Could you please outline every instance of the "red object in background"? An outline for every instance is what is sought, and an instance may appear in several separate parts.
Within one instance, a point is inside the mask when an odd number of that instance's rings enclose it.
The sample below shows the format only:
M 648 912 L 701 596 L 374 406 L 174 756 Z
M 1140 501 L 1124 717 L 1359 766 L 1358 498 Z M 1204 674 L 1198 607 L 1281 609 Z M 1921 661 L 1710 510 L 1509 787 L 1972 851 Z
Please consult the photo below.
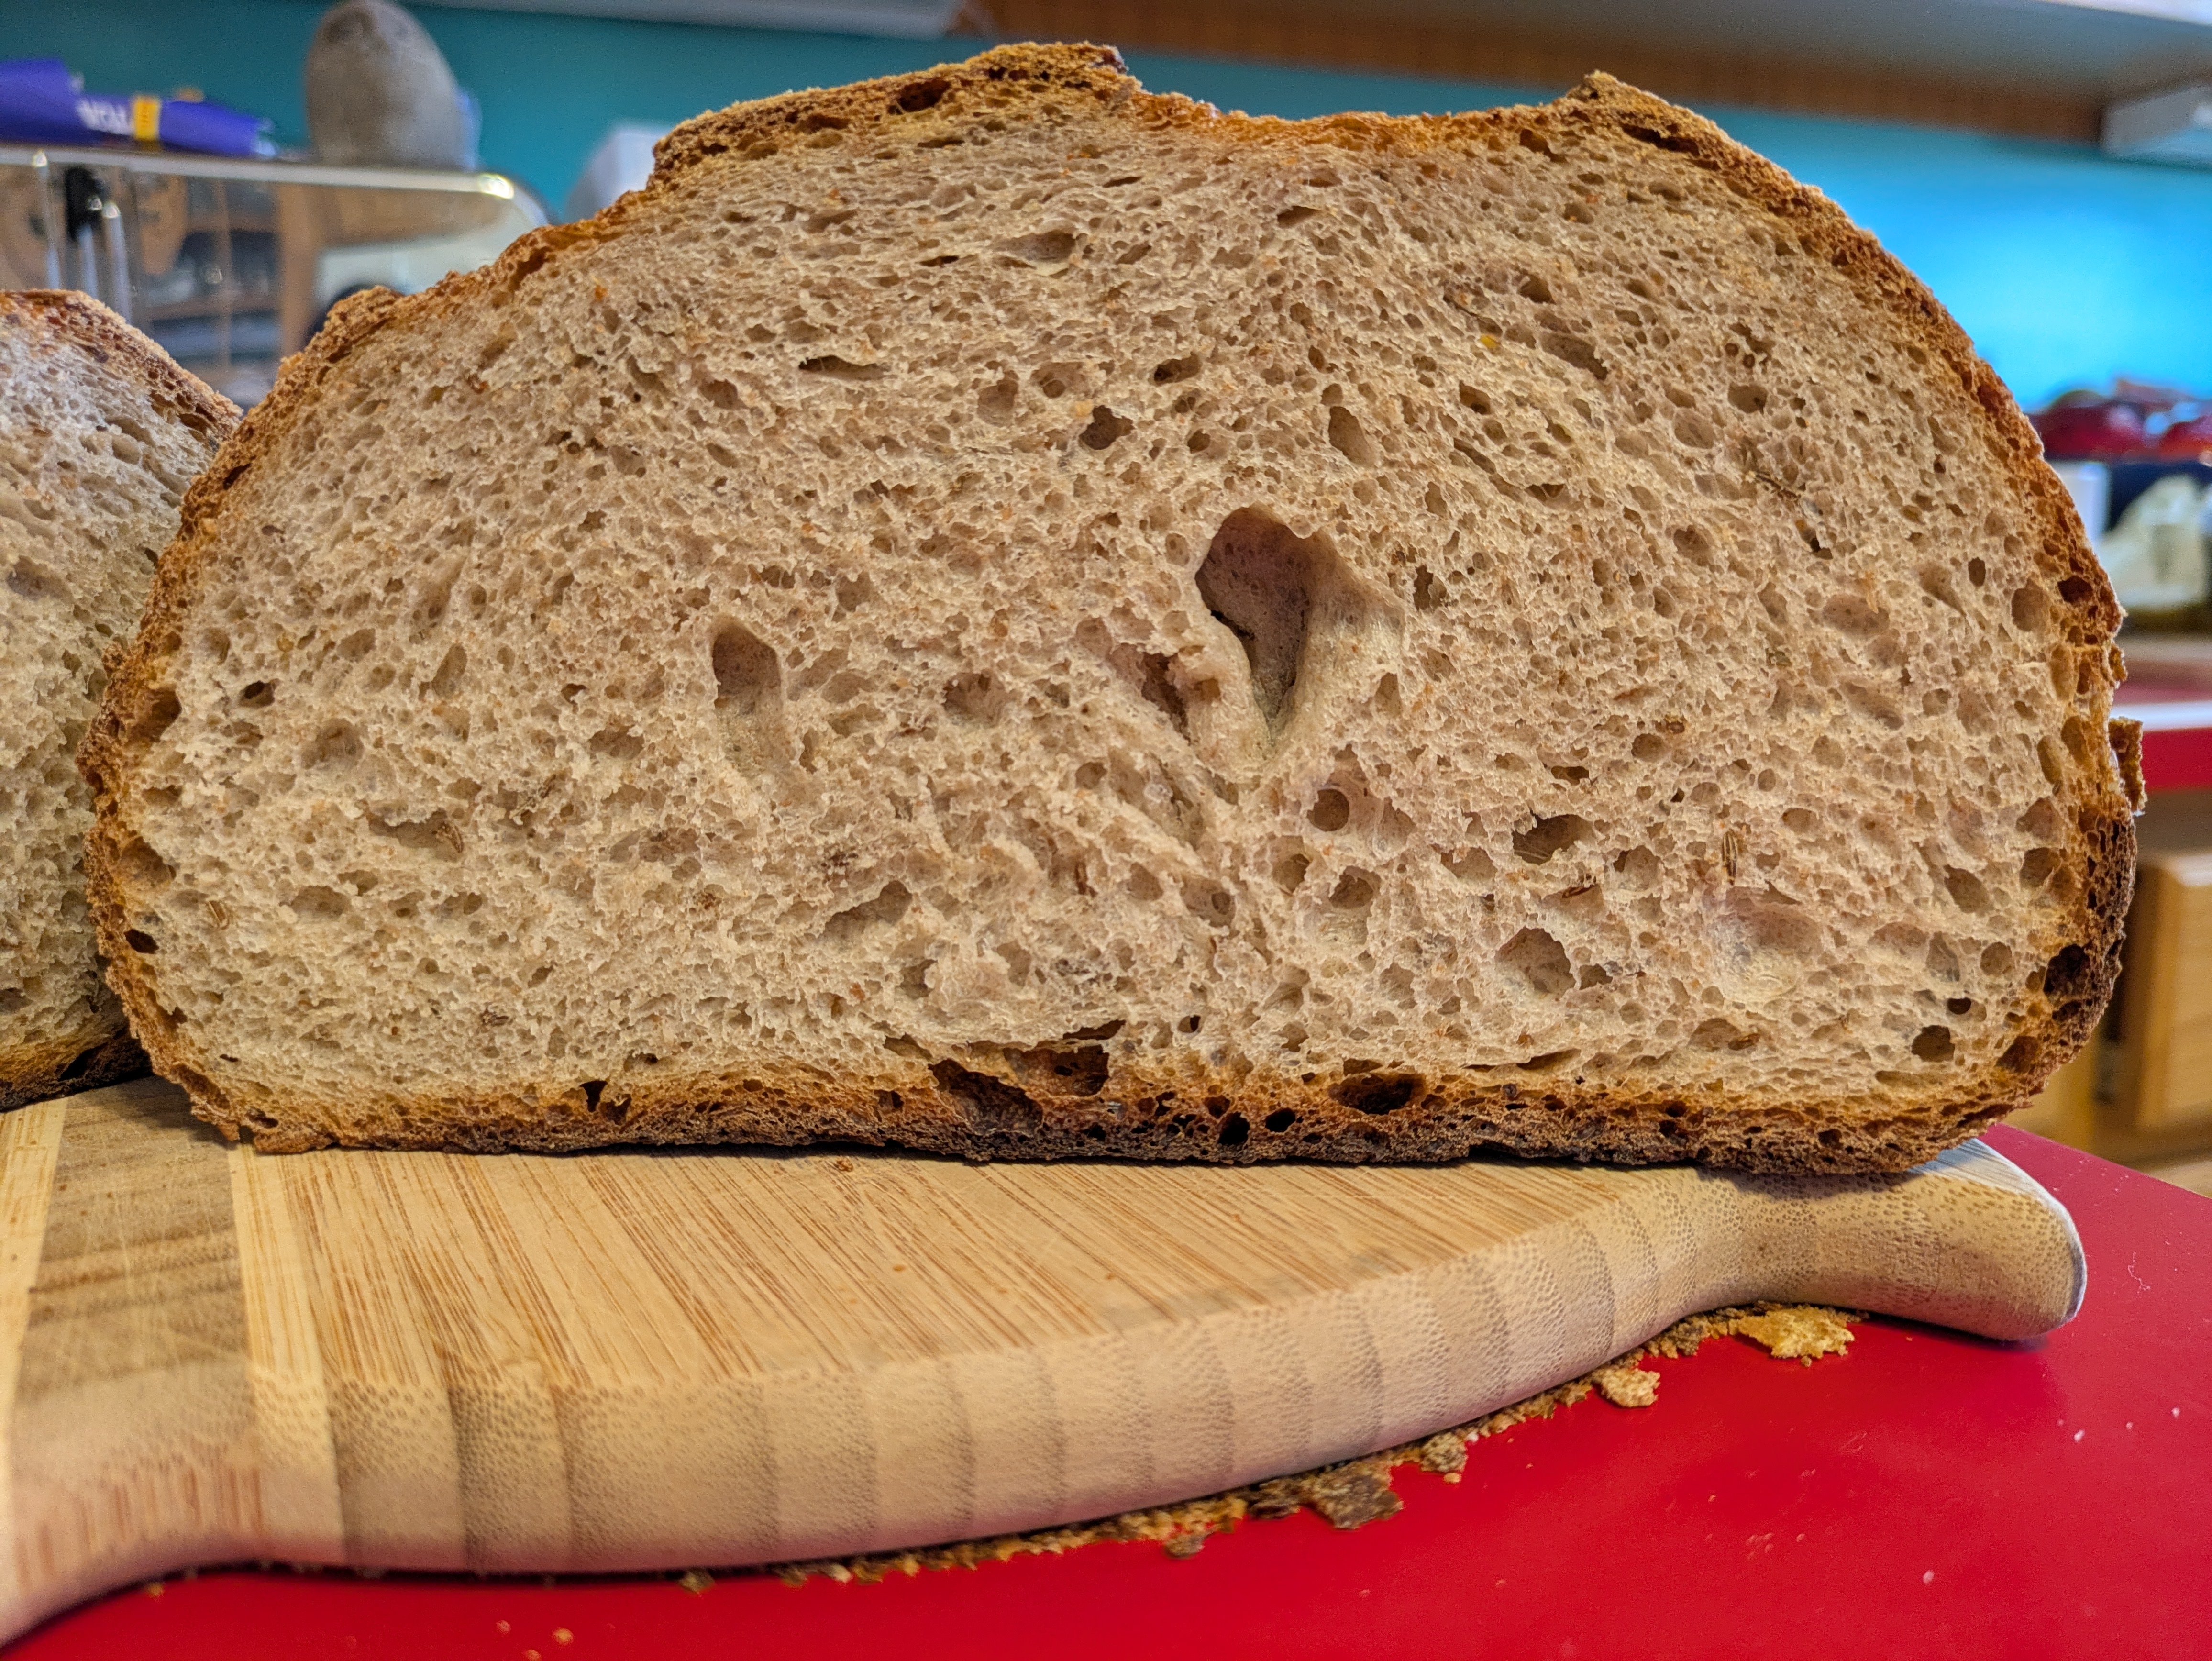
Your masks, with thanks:
M 2046 454 L 2051 459 L 2116 461 L 2152 454 L 2154 447 L 2145 434 L 2142 412 L 2130 404 L 2106 400 L 2071 403 L 2061 401 L 2030 418 L 2042 437 Z
M 2155 453 L 2160 459 L 2180 462 L 2212 461 L 2212 409 L 2208 409 L 2185 421 L 2178 421 L 2166 427 L 2159 438 Z
M 2091 1283 L 2081 1316 L 2044 1341 L 2002 1346 L 1896 1322 L 1863 1326 L 1849 1354 L 1801 1368 L 1729 1340 L 1656 1367 L 1664 1380 L 1656 1408 L 1625 1411 L 1594 1400 L 1476 1445 L 1458 1486 L 1408 1469 L 1397 1476 L 1407 1509 L 1395 1518 L 1340 1534 L 1310 1515 L 1245 1525 L 1182 1561 L 1151 1545 L 1112 1545 L 868 1585 L 732 1577 L 696 1596 L 665 1580 L 511 1581 L 227 1573 L 118 1595 L 59 1619 L 9 1650 L 6 1661 L 305 1661 L 309 1657 L 491 1661 L 807 1658 L 2183 1658 L 2212 1656 L 2212 1201 L 2002 1126 L 1989 1137 L 2069 1205 L 2087 1245 Z
M 2163 731 L 2147 731 L 2142 736 L 2142 764 L 2146 787 L 2151 793 L 2212 788 L 2212 727 Z M 2114 713 L 2124 715 L 2130 712 L 2123 708 Z

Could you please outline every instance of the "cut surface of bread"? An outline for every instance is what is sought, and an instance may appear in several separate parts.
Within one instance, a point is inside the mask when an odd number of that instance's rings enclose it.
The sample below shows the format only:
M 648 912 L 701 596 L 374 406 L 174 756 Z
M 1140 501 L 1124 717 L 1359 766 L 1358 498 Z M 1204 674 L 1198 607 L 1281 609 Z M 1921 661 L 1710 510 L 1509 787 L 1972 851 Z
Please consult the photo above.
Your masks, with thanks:
M 176 534 L 184 489 L 235 424 L 238 411 L 98 302 L 67 291 L 0 292 L 0 1109 L 143 1072 L 145 1059 L 128 1033 L 122 1009 L 100 976 L 85 895 L 82 845 L 92 822 L 92 792 L 73 762 L 106 684 L 103 654 L 131 640 L 160 552 Z
M 974 1155 L 1433 1160 L 1477 1150 L 1803 1170 L 1909 1166 L 2024 1099 L 2081 1040 L 2109 990 L 2131 867 L 2130 805 L 2107 733 L 2118 609 L 2029 427 L 1933 298 L 1833 207 L 1694 116 L 1600 76 L 1553 105 L 1441 119 L 1252 119 L 1142 90 L 1098 47 L 1007 47 L 926 74 L 741 106 L 677 130 L 647 189 L 419 296 L 349 301 L 204 474 L 82 759 L 100 800 L 88 861 L 113 980 L 155 1062 L 214 1123 L 276 1151 L 326 1143 L 568 1148 L 625 1141 L 862 1139 Z

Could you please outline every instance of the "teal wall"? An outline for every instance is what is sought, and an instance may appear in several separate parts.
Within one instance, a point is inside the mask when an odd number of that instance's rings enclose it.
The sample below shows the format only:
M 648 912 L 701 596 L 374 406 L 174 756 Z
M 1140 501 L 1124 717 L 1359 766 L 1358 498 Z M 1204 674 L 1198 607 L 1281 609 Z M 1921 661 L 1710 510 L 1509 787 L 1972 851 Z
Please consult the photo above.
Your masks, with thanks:
M 2034 405 L 2067 386 L 2104 383 L 2121 373 L 2212 390 L 2212 172 L 2110 162 L 2087 147 L 1716 107 L 1707 112 L 1737 136 L 1829 193 L 1926 279 L 2025 403 Z M 520 176 L 556 208 L 599 134 L 617 119 L 669 122 L 738 99 L 920 67 L 975 49 L 974 40 L 903 41 L 422 7 L 419 15 L 484 107 L 484 164 Z M 96 87 L 127 92 L 198 84 L 209 96 L 273 116 L 282 142 L 305 142 L 298 70 L 322 0 L 0 0 L 0 56 L 61 55 Z M 1131 62 L 1146 83 L 1257 113 L 1297 116 L 1352 107 L 1409 113 L 1473 107 L 1559 91 L 1272 67 L 1138 52 Z

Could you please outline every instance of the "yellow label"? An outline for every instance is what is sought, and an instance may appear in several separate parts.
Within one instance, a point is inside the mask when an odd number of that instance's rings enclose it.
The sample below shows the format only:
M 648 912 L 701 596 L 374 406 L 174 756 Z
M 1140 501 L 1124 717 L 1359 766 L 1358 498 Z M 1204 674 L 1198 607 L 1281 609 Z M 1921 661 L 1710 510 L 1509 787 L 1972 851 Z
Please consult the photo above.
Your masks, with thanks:
M 149 143 L 158 142 L 161 100 L 157 97 L 143 94 L 134 95 L 132 106 L 133 135 L 139 142 Z

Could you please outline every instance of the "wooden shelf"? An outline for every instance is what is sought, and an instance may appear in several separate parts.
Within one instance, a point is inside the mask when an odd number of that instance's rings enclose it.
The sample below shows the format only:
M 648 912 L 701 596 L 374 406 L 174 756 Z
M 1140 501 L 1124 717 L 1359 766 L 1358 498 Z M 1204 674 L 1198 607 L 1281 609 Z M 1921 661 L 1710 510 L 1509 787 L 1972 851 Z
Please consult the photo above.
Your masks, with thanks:
M 279 299 L 273 291 L 267 290 L 228 301 L 213 297 L 145 307 L 143 314 L 149 321 L 168 321 L 227 315 L 235 318 L 276 313 L 279 308 Z
M 1556 90 L 1600 68 L 1678 101 L 1763 107 L 2094 141 L 2107 101 L 2212 76 L 2212 25 L 2042 0 L 1861 0 L 1811 6 L 1784 0 L 1680 0 L 1658 7 L 1637 0 L 1553 0 L 1538 9 L 1515 0 L 990 0 L 1000 37 L 1102 40 L 1133 49 L 1197 53 L 1339 69 L 1364 68 Z

